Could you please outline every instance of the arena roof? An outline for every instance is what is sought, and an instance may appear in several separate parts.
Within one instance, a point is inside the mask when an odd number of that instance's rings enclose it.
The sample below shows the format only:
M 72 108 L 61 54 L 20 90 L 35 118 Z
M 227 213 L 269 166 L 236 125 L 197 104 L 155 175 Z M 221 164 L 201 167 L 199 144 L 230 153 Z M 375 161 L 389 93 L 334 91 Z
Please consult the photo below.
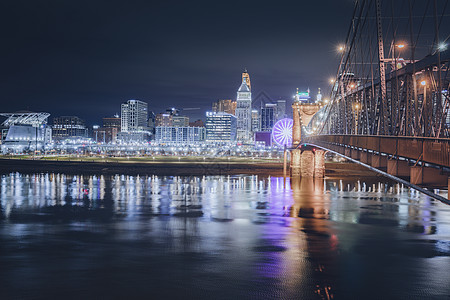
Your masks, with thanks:
M 8 118 L 1 124 L 4 126 L 9 127 L 13 125 L 28 125 L 37 126 L 48 123 L 47 122 L 47 118 L 51 115 L 49 113 L 41 112 L 18 112 L 14 113 L 0 113 L 0 117 L 1 116 Z

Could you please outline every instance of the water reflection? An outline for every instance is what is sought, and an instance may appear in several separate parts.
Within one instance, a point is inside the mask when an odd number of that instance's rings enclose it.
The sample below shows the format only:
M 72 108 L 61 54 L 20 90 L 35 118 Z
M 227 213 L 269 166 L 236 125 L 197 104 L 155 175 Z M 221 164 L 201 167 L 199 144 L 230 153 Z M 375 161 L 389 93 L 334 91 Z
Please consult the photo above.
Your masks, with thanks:
M 396 183 L 353 180 L 333 180 L 297 179 L 284 181 L 276 177 L 247 176 L 171 177 L 114 175 L 116 176 L 93 176 L 54 174 L 25 174 L 15 173 L 1 176 L 0 195 L 1 214 L 3 218 L 10 219 L 25 217 L 65 217 L 70 216 L 96 219 L 96 211 L 111 218 L 130 218 L 148 216 L 174 216 L 201 217 L 205 219 L 225 222 L 246 217 L 256 224 L 269 222 L 271 216 L 279 216 L 329 220 L 346 223 L 377 224 L 399 227 L 407 231 L 431 234 L 436 233 L 436 212 L 438 203 Z
M 396 290 L 414 282 L 418 288 L 404 289 L 404 295 L 413 295 L 421 286 L 422 270 L 433 270 L 433 275 L 428 275 L 436 289 L 428 289 L 435 296 L 447 293 L 450 285 L 442 282 L 446 269 L 433 261 L 417 260 L 424 257 L 450 258 L 450 208 L 395 183 L 374 178 L 318 180 L 305 178 L 292 180 L 275 177 L 253 176 L 214 176 L 192 177 L 105 175 L 30 174 L 12 173 L 1 176 L 0 193 L 0 241 L 2 248 L 0 276 L 15 288 L 7 291 L 22 296 L 39 291 L 48 296 L 62 296 L 67 290 L 76 292 L 80 284 L 85 283 L 90 296 L 94 285 L 100 296 L 124 295 L 129 288 L 127 281 L 136 286 L 142 281 L 141 292 L 151 292 L 155 296 L 190 296 L 210 299 L 211 293 L 226 298 L 246 297 L 308 298 L 327 299 L 352 296 L 383 295 L 379 285 Z M 41 275 L 42 266 L 70 273 L 74 281 L 68 281 L 51 272 Z M 48 280 L 56 281 L 63 289 L 50 292 L 44 286 Z M 103 277 L 118 283 L 113 289 Z M 24 276 L 34 283 L 22 286 Z M 383 278 L 372 275 L 384 273 Z

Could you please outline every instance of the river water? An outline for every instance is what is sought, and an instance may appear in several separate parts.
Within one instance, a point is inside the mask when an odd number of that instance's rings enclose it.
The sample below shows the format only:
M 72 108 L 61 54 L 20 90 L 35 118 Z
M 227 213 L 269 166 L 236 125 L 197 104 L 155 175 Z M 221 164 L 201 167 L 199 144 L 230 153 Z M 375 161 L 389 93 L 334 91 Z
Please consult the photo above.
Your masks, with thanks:
M 450 299 L 450 207 L 411 190 L 378 178 L 312 179 L 292 180 L 275 177 L 249 176 L 164 177 L 152 176 L 90 176 L 59 174 L 28 174 L 13 173 L 2 175 L 0 182 L 0 299 L 120 299 L 129 298 L 152 299 L 319 299 Z

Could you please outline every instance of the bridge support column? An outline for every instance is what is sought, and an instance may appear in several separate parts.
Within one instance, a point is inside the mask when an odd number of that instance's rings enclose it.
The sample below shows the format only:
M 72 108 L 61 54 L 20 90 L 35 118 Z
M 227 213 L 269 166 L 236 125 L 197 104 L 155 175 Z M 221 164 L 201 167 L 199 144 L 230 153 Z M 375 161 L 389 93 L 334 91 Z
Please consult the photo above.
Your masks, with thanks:
M 314 177 L 315 163 L 315 161 L 314 152 L 310 150 L 306 150 L 301 153 L 301 167 L 302 165 L 301 172 L 301 177 Z
M 410 182 L 413 184 L 418 185 L 423 184 L 423 168 L 420 166 L 411 166 L 410 169 Z
M 325 151 L 321 150 L 306 150 L 294 149 L 291 153 L 291 177 L 303 177 L 310 178 L 314 177 L 319 178 L 323 178 L 325 173 Z
M 424 184 L 436 186 L 443 186 L 448 185 L 449 179 L 448 175 L 441 174 L 441 170 L 435 168 L 419 166 L 411 166 L 410 173 L 410 183 L 418 185 Z
M 351 158 L 355 159 L 356 160 L 360 160 L 361 158 L 361 151 L 357 150 L 352 150 L 351 153 Z
M 369 157 L 370 159 L 368 152 L 362 151 L 361 150 L 360 156 L 360 160 L 362 163 L 369 164 Z
M 353 152 L 351 148 L 346 147 L 344 151 L 344 155 L 348 157 L 351 157 L 352 153 Z
M 387 173 L 395 176 L 408 177 L 410 176 L 410 168 L 407 161 L 405 161 L 394 159 L 392 159 L 387 161 Z
M 293 177 L 300 177 L 301 175 L 301 150 L 299 149 L 295 149 L 291 151 L 291 165 L 290 163 L 291 175 Z
M 387 157 L 379 155 L 373 154 L 371 163 L 372 167 L 383 169 L 386 169 L 387 167 Z
M 314 177 L 319 178 L 323 178 L 325 173 L 325 151 L 321 150 L 316 150 L 314 153 Z

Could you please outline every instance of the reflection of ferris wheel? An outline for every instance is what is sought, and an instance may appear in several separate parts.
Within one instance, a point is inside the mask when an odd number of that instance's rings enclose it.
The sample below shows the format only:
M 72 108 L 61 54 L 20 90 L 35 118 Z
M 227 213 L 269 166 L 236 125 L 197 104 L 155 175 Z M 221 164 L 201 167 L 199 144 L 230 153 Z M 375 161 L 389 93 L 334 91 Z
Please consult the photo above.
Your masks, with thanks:
M 273 127 L 272 134 L 273 140 L 280 146 L 285 147 L 283 146 L 288 146 L 288 147 L 292 145 L 292 136 L 293 120 L 288 118 L 284 118 L 275 123 Z

